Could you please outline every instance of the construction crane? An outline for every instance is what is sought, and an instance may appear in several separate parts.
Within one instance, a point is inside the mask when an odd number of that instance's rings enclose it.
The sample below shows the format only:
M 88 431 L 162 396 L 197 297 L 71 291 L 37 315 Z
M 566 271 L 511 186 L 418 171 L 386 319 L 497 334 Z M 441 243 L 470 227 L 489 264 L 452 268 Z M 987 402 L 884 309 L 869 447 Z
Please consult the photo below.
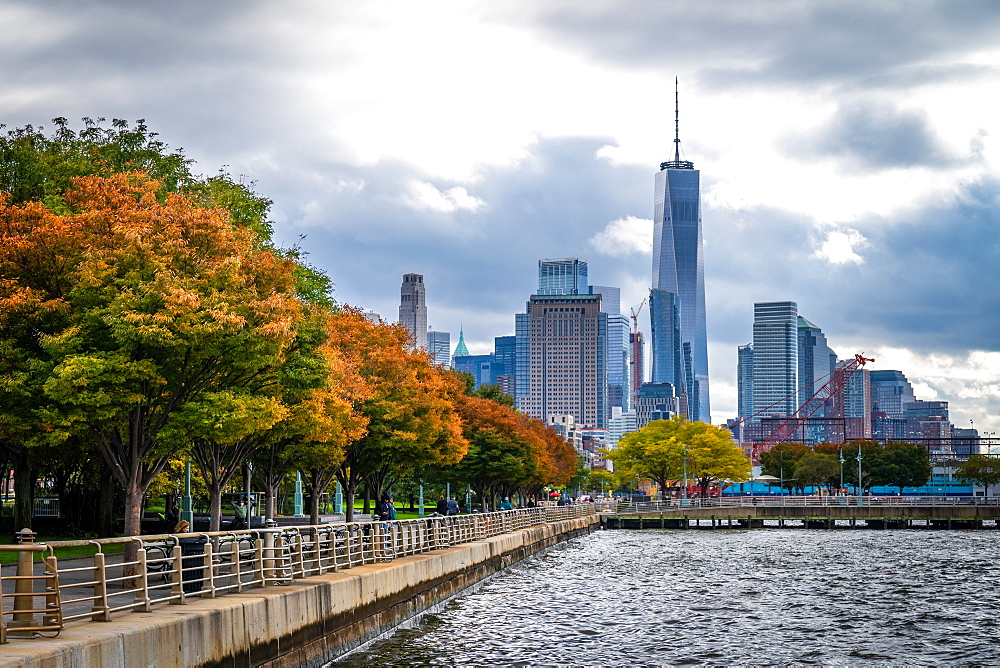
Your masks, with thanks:
M 632 407 L 636 406 L 638 399 L 639 388 L 642 383 L 643 369 L 643 344 L 642 335 L 638 327 L 638 317 L 647 302 L 648 296 L 636 307 L 631 308 L 632 331 L 630 335 L 631 357 Z
M 638 325 L 637 321 L 638 317 L 646 303 L 649 297 L 643 299 L 641 303 L 636 307 L 631 308 L 632 330 L 633 334 L 638 332 Z
M 786 441 L 801 428 L 828 400 L 837 396 L 854 373 L 868 362 L 875 362 L 873 358 L 866 358 L 861 354 L 856 354 L 853 359 L 816 382 L 829 378 L 804 402 L 790 415 L 786 417 L 763 439 L 754 444 L 751 451 L 751 462 L 756 465 L 759 461 L 760 454 L 769 450 L 776 445 Z M 747 422 L 766 413 L 802 390 L 797 390 L 748 417 L 733 424 L 731 428 Z M 843 402 L 835 402 L 833 407 L 834 413 L 833 418 L 843 418 Z

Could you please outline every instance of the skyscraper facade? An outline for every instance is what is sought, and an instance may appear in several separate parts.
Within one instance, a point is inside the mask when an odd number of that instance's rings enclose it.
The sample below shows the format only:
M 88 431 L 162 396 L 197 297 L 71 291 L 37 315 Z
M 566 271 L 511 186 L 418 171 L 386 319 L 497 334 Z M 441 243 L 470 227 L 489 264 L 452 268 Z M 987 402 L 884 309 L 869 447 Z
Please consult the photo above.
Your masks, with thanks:
M 907 439 L 907 421 L 904 415 L 903 405 L 917 401 L 912 386 L 904 374 L 897 370 L 872 370 L 869 375 L 871 386 L 871 402 L 872 434 L 874 438 L 902 440 Z
M 447 368 L 451 367 L 450 332 L 440 332 L 432 330 L 428 330 L 427 335 L 427 350 L 432 356 L 432 360 L 434 364 Z
M 562 258 L 560 259 L 543 259 L 538 261 L 538 295 L 572 295 L 588 293 L 588 271 L 587 262 L 576 258 Z
M 607 413 L 606 389 L 607 385 L 607 315 L 601 311 L 601 295 L 531 295 L 527 313 L 530 381 L 526 396 L 518 400 L 518 407 L 528 415 L 548 422 L 551 415 L 571 415 L 582 424 L 606 429 Z
M 418 349 L 427 349 L 427 313 L 423 275 L 417 274 L 404 274 L 401 289 L 401 299 L 399 309 L 399 322 L 405 326 L 410 332 L 414 342 L 414 347 Z
M 761 417 L 776 415 L 791 416 L 798 406 L 798 315 L 796 302 L 766 302 L 754 304 L 753 342 L 753 413 L 765 411 Z
M 824 398 L 812 399 L 813 395 L 829 381 L 836 367 L 837 359 L 833 350 L 828 346 L 826 336 L 818 326 L 799 315 L 797 319 L 798 341 L 798 374 L 799 394 L 798 401 L 801 415 L 814 418 L 824 418 L 826 407 Z M 818 420 L 806 425 L 803 437 L 807 444 L 816 444 L 831 440 L 833 434 L 828 434 L 827 426 Z
M 629 321 L 620 311 L 620 289 L 616 287 L 590 285 L 589 290 L 591 294 L 600 294 L 602 298 L 601 305 L 602 311 L 607 314 L 608 328 L 607 381 L 608 385 L 607 394 L 608 411 L 614 407 L 620 407 L 624 412 L 629 409 L 631 392 L 629 366 L 630 368 Z
M 738 396 L 738 417 L 742 419 L 749 418 L 753 413 L 753 343 L 738 347 L 738 363 L 737 374 Z
M 675 137 L 675 159 L 662 163 L 654 181 L 654 227 L 652 273 L 652 288 L 674 294 L 680 300 L 681 358 L 691 367 L 682 374 L 687 380 L 684 391 L 688 396 L 689 419 L 711 421 L 707 351 L 703 246 L 700 206 L 700 175 L 691 161 L 681 160 L 679 133 Z M 654 367 L 657 350 L 665 350 L 670 343 L 666 341 L 657 342 L 657 337 L 670 337 L 672 332 L 661 328 L 659 333 L 653 333 Z M 661 307 L 650 303 L 650 319 L 661 317 L 656 311 Z
M 630 406 L 633 406 L 637 398 L 639 388 L 645 380 L 644 370 L 645 368 L 645 350 L 643 333 L 640 331 L 636 331 L 629 334 L 630 350 L 630 371 L 631 399 Z
M 651 355 L 652 361 L 651 382 L 657 384 L 670 383 L 679 396 L 684 395 L 687 382 L 685 371 L 688 370 L 684 363 L 684 347 L 682 339 L 681 310 L 680 301 L 675 293 L 665 290 L 651 289 L 649 299 L 652 348 Z

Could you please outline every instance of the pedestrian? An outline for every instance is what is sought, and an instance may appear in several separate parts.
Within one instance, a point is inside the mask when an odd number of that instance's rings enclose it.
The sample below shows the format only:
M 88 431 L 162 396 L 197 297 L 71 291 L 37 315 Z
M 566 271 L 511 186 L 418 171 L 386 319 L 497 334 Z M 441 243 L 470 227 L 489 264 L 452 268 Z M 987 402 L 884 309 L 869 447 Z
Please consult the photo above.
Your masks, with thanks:
M 447 502 L 447 515 L 459 515 L 459 506 L 457 501 L 456 496 L 453 495 Z
M 373 518 L 375 520 L 383 520 L 388 511 L 387 512 L 388 495 L 383 494 L 376 503 Z
M 503 501 L 499 504 L 499 510 L 512 510 L 513 506 L 509 498 L 510 497 L 504 497 Z
M 526 507 L 530 508 L 534 508 L 537 507 L 537 504 L 534 496 L 530 496 L 526 505 Z
M 440 515 L 444 516 L 448 515 L 448 503 L 444 495 L 441 495 L 436 505 L 436 513 Z
M 174 528 L 174 533 L 186 533 L 190 531 L 190 523 L 186 520 L 181 520 L 177 522 Z
M 234 517 L 231 523 L 230 528 L 233 530 L 240 530 L 248 528 L 247 521 L 249 508 L 246 503 L 245 497 L 241 497 L 238 501 L 233 504 L 234 512 Z

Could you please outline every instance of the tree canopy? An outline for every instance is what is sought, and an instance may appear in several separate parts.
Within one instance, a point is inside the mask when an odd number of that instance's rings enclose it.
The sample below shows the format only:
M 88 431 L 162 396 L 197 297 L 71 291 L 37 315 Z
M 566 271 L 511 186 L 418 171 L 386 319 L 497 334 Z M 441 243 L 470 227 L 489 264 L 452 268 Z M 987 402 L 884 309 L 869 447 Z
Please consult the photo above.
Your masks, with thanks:
M 750 474 L 750 462 L 734 442 L 728 430 L 701 422 L 689 422 L 682 418 L 652 421 L 642 428 L 623 437 L 616 448 L 605 453 L 614 462 L 616 470 L 624 474 L 651 480 L 664 490 L 683 479 L 686 471 L 687 478 L 696 480 L 702 494 L 707 494 L 708 488 L 714 482 L 746 480 Z

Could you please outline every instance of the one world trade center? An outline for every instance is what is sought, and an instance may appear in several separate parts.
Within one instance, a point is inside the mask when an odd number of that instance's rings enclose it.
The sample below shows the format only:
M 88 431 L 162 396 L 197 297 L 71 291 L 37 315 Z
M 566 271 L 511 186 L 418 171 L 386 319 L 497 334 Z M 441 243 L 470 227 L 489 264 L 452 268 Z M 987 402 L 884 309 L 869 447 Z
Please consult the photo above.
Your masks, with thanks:
M 657 383 L 672 383 L 680 396 L 687 397 L 687 418 L 711 423 L 707 350 L 703 244 L 700 211 L 700 175 L 691 161 L 681 160 L 676 88 L 675 90 L 675 154 L 673 160 L 661 163 L 660 170 L 655 176 L 654 207 L 654 235 L 650 305 L 652 352 L 652 382 Z

